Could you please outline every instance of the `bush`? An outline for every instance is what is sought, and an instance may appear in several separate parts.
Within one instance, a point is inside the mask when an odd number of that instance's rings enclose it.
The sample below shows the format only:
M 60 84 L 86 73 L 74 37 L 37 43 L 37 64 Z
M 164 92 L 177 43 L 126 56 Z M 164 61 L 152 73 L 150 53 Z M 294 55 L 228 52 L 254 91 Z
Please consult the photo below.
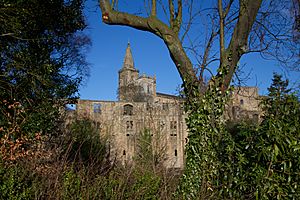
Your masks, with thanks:
M 262 123 L 258 125 L 244 124 L 237 125 L 233 131 L 229 133 L 220 152 L 220 156 L 222 160 L 223 167 L 220 169 L 222 188 L 219 192 L 221 196 L 226 196 L 230 198 L 247 199 L 300 199 L 300 180 L 299 176 L 300 172 L 300 131 L 300 103 L 296 96 L 287 89 L 287 81 L 282 81 L 280 75 L 274 75 L 273 83 L 269 89 L 269 96 L 265 98 L 262 104 L 264 111 L 264 117 Z
M 65 152 L 68 160 L 74 164 L 74 165 L 81 164 L 85 166 L 94 167 L 100 170 L 102 168 L 98 166 L 106 167 L 105 164 L 109 165 L 109 161 L 108 159 L 109 153 L 107 148 L 107 138 L 104 136 L 100 137 L 100 132 L 96 127 L 94 122 L 88 119 L 76 119 L 70 126 L 69 130 L 67 137 L 67 142 L 65 146 Z
M 12 166 L 6 166 L 0 159 L 0 199 L 14 199 L 18 200 L 25 199 L 32 199 L 34 193 L 32 185 L 33 185 L 33 177 L 29 175 L 28 177 L 28 171 L 27 171 L 21 167 L 23 166 L 16 165 Z

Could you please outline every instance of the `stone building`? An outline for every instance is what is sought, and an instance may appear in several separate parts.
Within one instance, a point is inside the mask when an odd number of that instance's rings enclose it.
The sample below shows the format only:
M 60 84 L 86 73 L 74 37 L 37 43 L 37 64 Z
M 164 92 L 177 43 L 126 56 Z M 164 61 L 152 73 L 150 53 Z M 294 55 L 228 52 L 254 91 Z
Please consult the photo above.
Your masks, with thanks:
M 236 87 L 232 93 L 231 98 L 226 108 L 225 115 L 227 119 L 235 122 L 243 120 L 246 120 L 255 122 L 259 122 L 261 118 L 262 112 L 259 106 L 262 97 L 258 95 L 258 88 L 256 87 Z
M 94 121 L 102 135 L 107 135 L 111 150 L 110 156 L 123 163 L 123 164 L 133 162 L 138 150 L 138 141 L 141 135 L 147 131 L 151 135 L 153 148 L 160 157 L 166 168 L 183 168 L 184 164 L 184 149 L 187 142 L 187 130 L 183 108 L 184 99 L 171 95 L 156 92 L 156 77 L 152 77 L 144 75 L 140 75 L 134 64 L 130 44 L 128 44 L 122 68 L 119 71 L 118 101 L 79 100 L 77 106 L 77 116 L 86 117 Z M 257 99 L 258 95 L 257 88 L 251 87 L 245 88 L 238 88 L 234 91 L 231 106 L 228 106 L 227 118 L 236 119 L 242 117 L 247 113 L 254 117 L 259 112 Z

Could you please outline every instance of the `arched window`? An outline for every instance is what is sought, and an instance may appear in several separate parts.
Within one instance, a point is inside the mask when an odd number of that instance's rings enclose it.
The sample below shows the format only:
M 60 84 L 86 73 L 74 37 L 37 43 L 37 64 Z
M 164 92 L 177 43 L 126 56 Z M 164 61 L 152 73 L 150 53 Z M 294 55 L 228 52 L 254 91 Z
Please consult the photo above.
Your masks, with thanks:
M 123 114 L 126 115 L 133 115 L 133 106 L 129 104 L 125 104 L 127 105 L 124 105 L 124 110 Z
M 240 105 L 243 105 L 244 104 L 244 100 L 242 98 L 240 101 Z

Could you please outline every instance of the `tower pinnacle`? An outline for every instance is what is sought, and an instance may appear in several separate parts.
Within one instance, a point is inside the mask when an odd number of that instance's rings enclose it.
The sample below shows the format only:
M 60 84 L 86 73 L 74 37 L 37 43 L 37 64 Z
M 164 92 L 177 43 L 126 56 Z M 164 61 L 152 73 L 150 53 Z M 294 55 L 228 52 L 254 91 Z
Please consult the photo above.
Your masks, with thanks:
M 134 64 L 132 55 L 130 45 L 130 43 L 128 42 L 126 50 L 125 58 L 124 59 L 123 68 L 129 68 L 134 69 Z

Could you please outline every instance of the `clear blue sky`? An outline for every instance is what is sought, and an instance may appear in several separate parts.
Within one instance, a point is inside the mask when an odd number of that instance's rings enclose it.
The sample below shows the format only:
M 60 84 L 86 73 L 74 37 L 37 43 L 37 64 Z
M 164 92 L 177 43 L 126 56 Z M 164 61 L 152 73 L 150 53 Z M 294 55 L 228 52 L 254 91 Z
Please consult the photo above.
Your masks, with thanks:
M 157 79 L 157 91 L 170 94 L 177 94 L 176 89 L 181 83 L 179 75 L 170 57 L 167 49 L 161 39 L 149 33 L 136 30 L 131 28 L 120 26 L 112 26 L 104 24 L 101 20 L 101 13 L 97 5 L 97 1 L 89 0 L 86 7 L 85 12 L 87 19 L 88 26 L 86 34 L 91 37 L 92 45 L 87 55 L 87 61 L 91 64 L 90 77 L 80 89 L 80 99 L 110 100 L 117 100 L 118 75 L 118 71 L 122 66 L 127 42 L 130 41 L 131 47 L 136 68 L 140 70 L 140 73 L 144 73 L 151 76 L 156 75 Z M 240 63 L 246 65 L 244 68 L 245 73 L 251 72 L 250 78 L 247 82 L 247 86 L 258 86 L 260 89 L 260 94 L 267 94 L 266 88 L 270 85 L 273 72 L 278 72 L 284 74 L 293 81 L 298 79 L 299 74 L 288 72 L 279 66 L 276 62 L 264 60 L 257 54 L 250 54 L 243 57 Z

